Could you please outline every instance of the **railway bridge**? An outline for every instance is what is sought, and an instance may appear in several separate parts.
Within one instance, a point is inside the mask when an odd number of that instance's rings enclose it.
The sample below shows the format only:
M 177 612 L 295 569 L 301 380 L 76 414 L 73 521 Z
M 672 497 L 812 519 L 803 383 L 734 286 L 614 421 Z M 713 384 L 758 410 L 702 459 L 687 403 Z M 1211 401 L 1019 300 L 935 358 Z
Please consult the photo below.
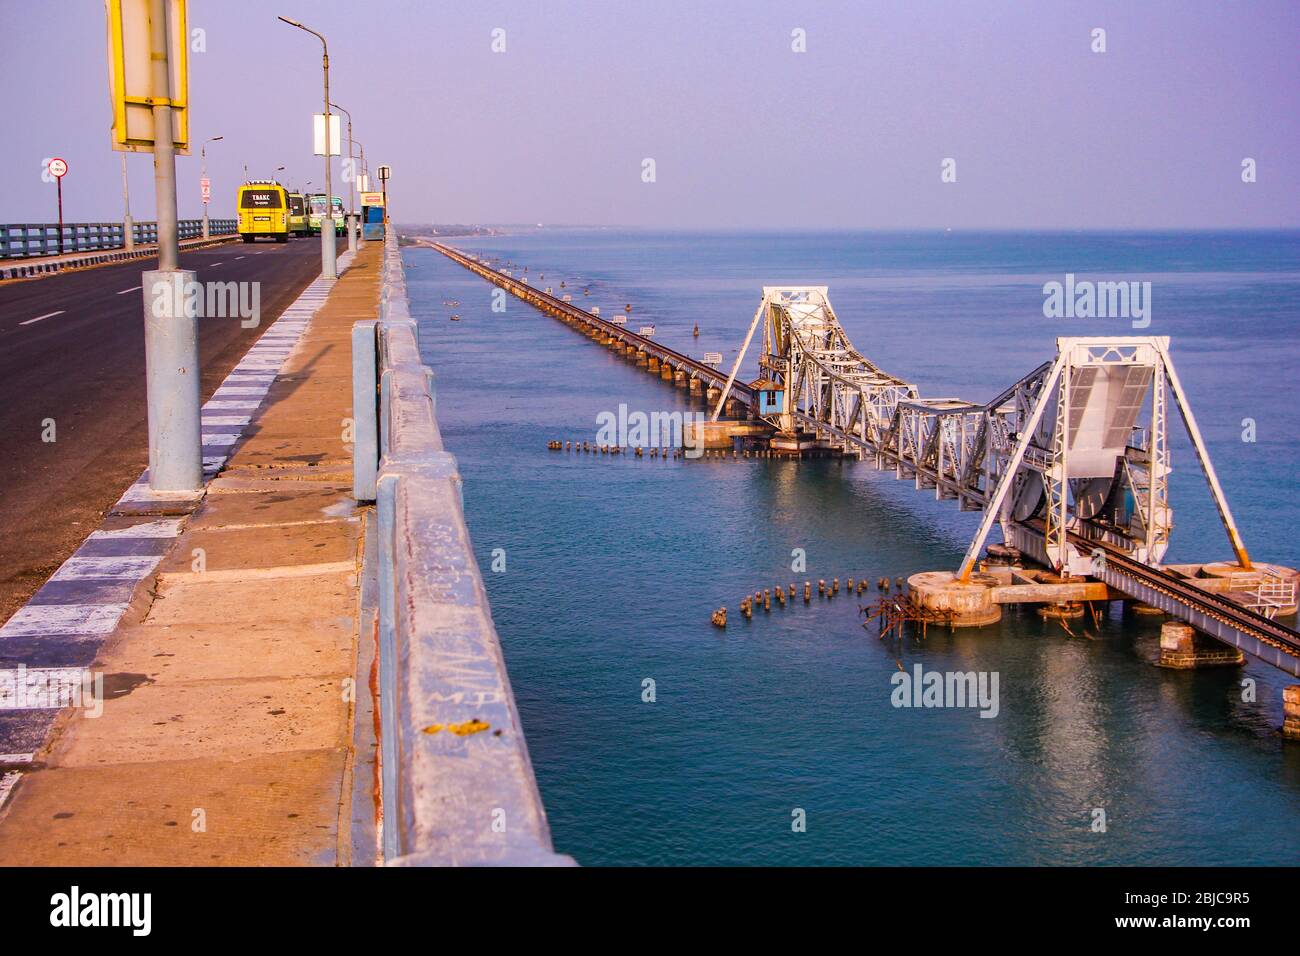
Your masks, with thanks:
M 1060 337 L 1055 354 L 985 402 L 922 396 L 916 386 L 885 371 L 857 350 L 838 321 L 825 286 L 767 286 L 729 374 L 579 307 L 487 262 L 436 242 L 425 243 L 524 301 L 576 327 L 678 385 L 698 381 L 712 410 L 711 422 L 736 434 L 736 417 L 766 425 L 770 450 L 792 456 L 830 452 L 859 458 L 982 516 L 958 569 L 914 575 L 909 588 L 923 605 L 942 612 L 955 626 L 984 624 L 999 619 L 1001 602 L 1049 601 L 1062 608 L 1079 600 L 1127 598 L 1164 612 L 1188 626 L 1162 640 L 1162 654 L 1188 663 L 1224 663 L 1223 643 L 1300 678 L 1300 632 L 1278 620 L 1296 614 L 1298 572 L 1288 567 L 1251 561 L 1172 360 L 1168 336 Z M 1233 560 L 1175 565 L 1163 564 L 1174 525 L 1168 479 L 1172 469 L 1167 427 L 1174 416 L 1181 420 L 1220 519 Z M 998 554 L 1024 557 L 1046 570 L 1033 572 L 980 560 L 995 522 L 1004 538 Z M 1287 735 L 1300 737 L 1300 685 L 1287 689 Z M 757 381 L 739 382 L 740 369 L 760 330 Z

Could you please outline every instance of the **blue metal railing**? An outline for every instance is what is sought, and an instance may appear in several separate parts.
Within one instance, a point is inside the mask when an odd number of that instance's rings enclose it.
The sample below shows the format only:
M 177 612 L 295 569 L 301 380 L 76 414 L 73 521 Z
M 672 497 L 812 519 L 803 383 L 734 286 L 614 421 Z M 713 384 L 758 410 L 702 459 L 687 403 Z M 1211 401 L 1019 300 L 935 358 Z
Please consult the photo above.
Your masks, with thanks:
M 0 259 L 13 259 L 60 254 L 59 227 L 55 222 L 34 224 L 0 224 Z M 69 253 L 115 249 L 125 247 L 123 222 L 105 222 L 101 223 L 63 223 L 62 253 Z M 157 244 L 157 222 L 135 222 L 133 230 L 134 243 L 141 245 Z M 209 219 L 209 235 L 217 236 L 234 234 L 237 230 L 237 220 L 233 219 Z M 178 231 L 180 240 L 202 237 L 202 220 L 179 220 Z

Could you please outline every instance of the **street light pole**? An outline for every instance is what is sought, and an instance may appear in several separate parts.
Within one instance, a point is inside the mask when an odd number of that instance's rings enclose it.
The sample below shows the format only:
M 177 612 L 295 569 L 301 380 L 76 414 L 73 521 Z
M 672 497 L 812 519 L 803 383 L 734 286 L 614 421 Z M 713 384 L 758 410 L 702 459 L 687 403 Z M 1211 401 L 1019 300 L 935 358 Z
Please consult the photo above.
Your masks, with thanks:
M 357 243 L 356 247 L 358 250 L 363 249 L 365 245 L 364 224 L 360 220 L 360 214 L 358 211 L 357 232 Z M 364 144 L 357 142 L 353 145 L 360 149 L 360 159 L 361 161 L 359 169 L 363 175 L 365 171 Z M 357 178 L 354 174 L 354 184 Z
M 180 270 L 175 175 L 169 30 L 167 0 L 149 0 L 155 187 L 157 213 L 158 269 L 143 273 L 149 453 L 149 483 L 152 491 L 197 491 L 203 487 L 200 415 L 200 370 L 197 316 L 185 304 L 184 290 L 195 281 L 195 272 Z
M 129 183 L 127 174 L 126 153 L 122 151 L 121 158 L 122 180 L 124 204 L 124 218 L 123 223 L 124 245 L 125 251 L 130 252 L 134 250 L 134 224 L 130 213 L 129 196 Z
M 328 279 L 337 279 L 335 236 L 332 212 L 332 185 L 331 162 L 329 80 L 329 66 L 327 40 L 323 35 L 298 22 L 280 15 L 279 20 L 312 34 L 322 42 L 323 52 L 324 120 L 325 188 L 325 212 L 322 218 L 321 238 L 322 242 L 322 277 Z M 324 222 L 329 219 L 329 228 Z
M 348 177 L 349 183 L 348 238 L 350 249 L 356 250 L 356 238 L 354 234 L 355 192 L 355 168 Z M 350 112 L 337 104 L 330 103 L 332 107 L 338 109 L 347 116 L 348 143 L 348 150 L 349 162 L 352 157 L 352 118 Z
M 206 144 L 224 139 L 224 136 L 216 136 L 205 140 L 201 149 L 201 180 L 206 181 Z M 209 200 L 205 194 L 203 201 L 203 218 L 202 237 L 206 239 L 210 238 L 209 217 L 208 207 L 209 205 Z

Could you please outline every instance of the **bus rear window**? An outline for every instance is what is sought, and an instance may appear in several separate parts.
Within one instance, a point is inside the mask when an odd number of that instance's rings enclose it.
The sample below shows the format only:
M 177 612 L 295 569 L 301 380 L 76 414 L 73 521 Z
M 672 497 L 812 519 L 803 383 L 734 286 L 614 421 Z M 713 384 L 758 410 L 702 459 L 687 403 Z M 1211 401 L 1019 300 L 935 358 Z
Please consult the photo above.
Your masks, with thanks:
M 248 209 L 278 209 L 283 208 L 281 194 L 276 191 L 258 191 L 250 190 L 243 193 L 241 199 L 241 208 Z

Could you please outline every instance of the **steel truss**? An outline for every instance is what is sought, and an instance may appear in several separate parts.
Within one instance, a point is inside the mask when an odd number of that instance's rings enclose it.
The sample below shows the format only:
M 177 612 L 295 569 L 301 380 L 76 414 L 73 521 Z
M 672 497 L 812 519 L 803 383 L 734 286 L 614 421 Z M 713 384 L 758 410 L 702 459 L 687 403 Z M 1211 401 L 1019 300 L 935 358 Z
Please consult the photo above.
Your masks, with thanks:
M 952 398 L 922 399 L 914 386 L 883 371 L 854 348 L 837 319 L 824 286 L 768 286 L 764 294 L 714 414 L 716 421 L 759 323 L 763 329 L 759 384 L 784 394 L 779 410 L 763 417 L 783 434 L 814 437 L 823 445 L 863 458 L 964 509 L 985 512 L 957 574 L 965 580 L 979 557 L 994 519 L 1000 523 L 1005 540 L 1064 574 L 1090 573 L 1101 549 L 1086 554 L 1077 538 L 1103 542 L 1150 566 L 1160 565 L 1174 523 L 1169 498 L 1168 398 L 1172 393 L 1239 564 L 1250 569 L 1250 562 L 1169 355 L 1167 337 L 1060 337 L 1056 355 L 983 405 Z M 1150 412 L 1146 428 L 1136 421 L 1144 407 Z

